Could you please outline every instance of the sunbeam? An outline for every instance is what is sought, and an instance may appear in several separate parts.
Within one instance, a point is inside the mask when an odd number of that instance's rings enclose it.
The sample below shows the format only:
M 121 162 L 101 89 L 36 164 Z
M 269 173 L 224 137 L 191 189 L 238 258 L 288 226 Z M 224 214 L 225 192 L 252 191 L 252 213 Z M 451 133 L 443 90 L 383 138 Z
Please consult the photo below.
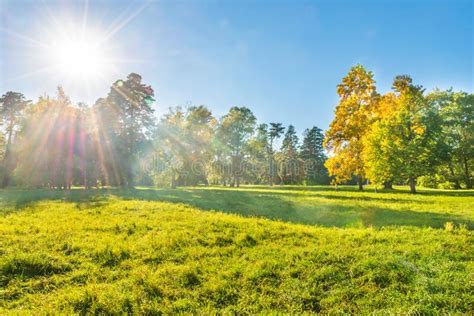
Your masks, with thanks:
M 70 3 L 53 10 L 45 1 L 38 5 L 38 10 L 41 15 L 46 16 L 49 23 L 40 25 L 29 32 L 19 31 L 6 25 L 0 26 L 0 32 L 19 45 L 17 50 L 10 53 L 25 60 L 29 67 L 20 67 L 16 74 L 5 78 L 5 82 L 15 82 L 27 78 L 31 79 L 43 77 L 49 78 L 44 82 L 55 85 L 61 83 L 72 95 L 80 95 L 82 99 L 92 100 L 94 89 L 99 86 L 106 86 L 130 64 L 144 63 L 145 61 L 139 58 L 124 58 L 118 45 L 112 38 L 138 16 L 148 6 L 149 1 L 138 5 L 134 3 L 107 25 L 103 25 L 103 19 L 100 14 L 95 14 L 88 0 L 84 0 L 79 9 Z

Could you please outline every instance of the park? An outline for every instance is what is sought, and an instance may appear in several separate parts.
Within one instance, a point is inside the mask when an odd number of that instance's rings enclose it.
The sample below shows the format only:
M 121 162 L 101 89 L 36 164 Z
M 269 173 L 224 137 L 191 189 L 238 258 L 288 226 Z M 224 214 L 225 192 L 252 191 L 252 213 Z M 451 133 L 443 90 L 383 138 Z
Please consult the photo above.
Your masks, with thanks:
M 469 315 L 474 313 L 474 161 L 473 2 L 468 0 L 384 1 L 136 1 L 18 1 L 0 0 L 0 315 L 117 315 L 232 314 Z

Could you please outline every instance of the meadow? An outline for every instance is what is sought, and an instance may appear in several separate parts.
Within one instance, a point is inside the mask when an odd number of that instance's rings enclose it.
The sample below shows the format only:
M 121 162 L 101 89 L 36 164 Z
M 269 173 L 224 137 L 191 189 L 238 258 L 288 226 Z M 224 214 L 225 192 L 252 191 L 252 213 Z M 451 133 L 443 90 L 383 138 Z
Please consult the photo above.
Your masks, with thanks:
M 246 313 L 269 312 L 371 313 L 469 313 L 474 311 L 474 191 L 422 190 L 415 196 L 402 186 L 387 192 L 357 191 L 352 186 L 342 187 L 338 191 L 326 186 L 244 186 L 240 188 L 216 187 L 185 187 L 174 190 L 153 188 L 88 190 L 76 189 L 61 191 L 8 189 L 0 192 L 0 314 L 36 313 L 93 313 L 120 314 L 127 313 L 150 314 L 189 312 L 237 312 Z

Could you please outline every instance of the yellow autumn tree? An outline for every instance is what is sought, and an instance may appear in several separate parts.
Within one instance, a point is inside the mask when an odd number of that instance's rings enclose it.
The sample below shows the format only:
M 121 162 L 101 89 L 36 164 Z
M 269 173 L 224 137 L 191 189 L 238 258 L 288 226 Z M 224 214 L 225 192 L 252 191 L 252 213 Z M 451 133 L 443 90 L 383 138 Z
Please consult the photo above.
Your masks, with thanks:
M 325 165 L 336 184 L 350 180 L 354 176 L 356 176 L 360 191 L 363 189 L 363 181 L 365 177 L 364 161 L 362 156 L 363 148 L 363 137 L 370 127 L 373 120 L 374 112 L 377 102 L 378 97 L 372 72 L 367 70 L 361 65 L 357 65 L 351 68 L 347 76 L 343 78 L 342 83 L 337 86 L 337 90 L 340 100 L 335 111 L 335 116 L 325 136 L 324 146 L 330 152 L 330 156 Z

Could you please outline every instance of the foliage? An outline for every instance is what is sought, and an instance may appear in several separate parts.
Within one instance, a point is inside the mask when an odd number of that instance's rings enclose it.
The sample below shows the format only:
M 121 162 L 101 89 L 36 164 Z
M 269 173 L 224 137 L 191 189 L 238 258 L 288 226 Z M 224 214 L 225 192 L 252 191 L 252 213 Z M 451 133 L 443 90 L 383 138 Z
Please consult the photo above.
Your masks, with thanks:
M 474 94 L 468 94 L 464 92 L 454 92 L 451 90 L 444 91 L 436 90 L 427 95 L 427 99 L 430 104 L 438 110 L 442 119 L 442 131 L 443 153 L 439 157 L 442 162 L 438 172 L 443 174 L 453 183 L 456 188 L 460 188 L 462 182 L 467 189 L 472 188 L 473 183 L 474 145 Z
M 241 168 L 242 164 L 242 154 L 246 143 L 253 133 L 255 128 L 256 119 L 251 110 L 245 107 L 232 107 L 227 114 L 222 117 L 217 130 L 217 136 L 224 148 L 224 153 L 228 155 L 231 162 L 231 186 L 239 186 L 242 170 Z
M 2 142 L 5 146 L 2 152 L 2 163 L 1 167 L 2 171 L 1 176 L 1 186 L 5 187 L 9 185 L 14 167 L 14 158 L 12 152 L 12 142 L 17 132 L 24 114 L 25 109 L 29 106 L 31 101 L 27 100 L 23 94 L 16 92 L 9 91 L 0 98 L 0 125 L 3 126 L 6 136 L 7 137 L 2 137 Z M 6 138 L 6 143 L 4 140 Z
M 278 173 L 281 180 L 284 184 L 297 184 L 302 182 L 304 164 L 299 158 L 298 148 L 299 146 L 299 140 L 293 125 L 289 125 L 283 139 L 280 151 L 277 158 L 278 166 Z
M 155 154 L 158 153 L 159 162 L 163 164 L 166 168 L 160 169 L 161 172 L 154 176 L 160 178 L 166 177 L 167 170 L 171 171 L 171 186 L 175 187 L 178 185 L 195 185 L 202 181 L 207 183 L 207 174 L 209 167 L 208 163 L 212 158 L 213 154 L 212 141 L 214 128 L 216 122 L 211 113 L 206 107 L 201 105 L 197 107 L 191 107 L 184 111 L 180 108 L 171 109 L 163 117 L 159 124 L 155 138 Z
M 275 176 L 277 173 L 277 167 L 275 164 L 275 157 L 274 144 L 275 140 L 279 139 L 284 132 L 285 128 L 283 127 L 282 123 L 277 123 L 271 122 L 268 130 L 268 134 L 269 144 L 268 148 L 269 168 L 269 185 L 273 185 L 273 184 L 275 180 Z
M 110 149 L 116 158 L 111 170 L 107 170 L 108 175 L 113 175 L 111 183 L 115 185 L 134 187 L 134 180 L 139 156 L 143 153 L 140 149 L 142 144 L 151 138 L 153 131 L 153 109 L 150 107 L 153 101 L 154 93 L 152 88 L 142 83 L 142 79 L 140 75 L 132 73 L 128 75 L 126 80 L 118 80 L 113 84 L 109 93 L 106 99 L 96 103 L 95 108 L 100 121 L 104 125 L 103 132 L 109 143 Z
M 424 98 L 422 87 L 414 85 L 411 78 L 407 76 L 399 76 L 394 79 L 393 88 L 396 96 L 389 95 L 384 101 L 393 102 L 391 114 L 384 116 L 374 124 L 365 141 L 365 153 L 366 169 L 370 180 L 377 184 L 394 179 L 401 181 L 408 181 L 412 192 L 415 192 L 415 182 L 417 177 L 431 173 L 438 160 L 440 148 L 439 138 L 440 130 L 440 123 L 438 114 Z
M 329 178 L 327 170 L 324 165 L 327 159 L 323 148 L 324 136 L 322 130 L 315 126 L 304 131 L 302 144 L 300 150 L 300 157 L 304 163 L 304 168 L 305 180 L 307 184 L 329 184 Z
M 257 126 L 255 135 L 249 140 L 246 147 L 246 151 L 248 155 L 247 159 L 252 168 L 250 168 L 251 173 L 247 176 L 252 180 L 251 183 L 260 184 L 267 182 L 269 178 L 269 168 L 270 146 L 268 134 L 268 124 L 262 123 Z
M 70 188 L 73 184 L 76 164 L 74 162 L 78 155 L 77 145 L 81 140 L 76 132 L 78 127 L 78 109 L 73 106 L 61 87 L 59 87 L 56 98 L 40 98 L 38 102 L 28 109 L 28 120 L 24 120 L 21 130 L 18 135 L 17 153 L 19 164 L 15 172 L 18 183 L 31 187 L 42 186 L 53 188 Z
M 323 131 L 316 127 L 305 130 L 300 144 L 300 138 L 291 124 L 285 128 L 282 123 L 259 123 L 250 109 L 245 107 L 233 107 L 223 117 L 215 117 L 205 105 L 172 108 L 160 118 L 155 117 L 153 108 L 154 94 L 152 87 L 143 83 L 140 75 L 132 73 L 124 80 L 118 80 L 113 83 L 107 96 L 100 98 L 90 107 L 82 103 L 73 104 L 61 87 L 56 96 L 42 96 L 33 104 L 18 92 L 6 92 L 0 100 L 0 118 L 2 133 L 0 143 L 2 185 L 68 189 L 75 185 L 89 188 L 144 185 L 179 186 L 215 184 L 237 186 L 241 184 L 325 184 L 358 183 L 361 190 L 366 180 L 390 190 L 393 184 L 410 184 L 414 193 L 418 177 L 437 179 L 429 186 L 460 189 L 472 187 L 474 173 L 474 95 L 462 92 L 436 90 L 426 95 L 421 87 L 413 84 L 409 76 L 397 76 L 392 91 L 380 96 L 376 91 L 374 75 L 359 64 L 352 68 L 337 87 L 339 99 L 334 119 L 323 137 Z M 284 134 L 282 145 L 277 148 L 278 139 Z
M 325 165 L 328 169 L 330 175 L 334 177 L 334 183 L 340 183 L 349 180 L 354 174 L 358 179 L 359 187 L 362 191 L 362 182 L 365 176 L 364 162 L 362 158 L 363 144 L 363 137 L 369 128 L 371 121 L 371 113 L 375 106 L 378 97 L 372 72 L 368 71 L 361 65 L 357 65 L 350 70 L 347 76 L 343 78 L 342 83 L 337 86 L 337 92 L 340 98 L 339 104 L 336 106 L 335 117 L 331 123 L 329 129 L 326 133 L 324 144 L 326 148 L 332 152 Z

